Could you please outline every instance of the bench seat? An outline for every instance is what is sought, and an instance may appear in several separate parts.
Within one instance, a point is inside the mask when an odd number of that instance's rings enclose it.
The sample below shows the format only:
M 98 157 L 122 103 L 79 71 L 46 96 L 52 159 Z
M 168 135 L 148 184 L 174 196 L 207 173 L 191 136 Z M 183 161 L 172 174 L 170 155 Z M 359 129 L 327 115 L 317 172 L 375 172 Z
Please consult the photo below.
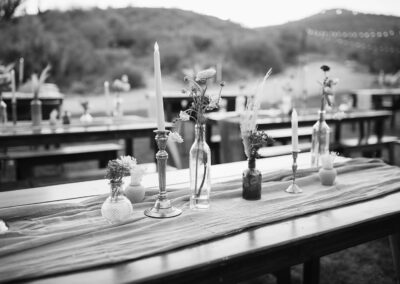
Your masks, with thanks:
M 73 145 L 63 146 L 59 148 L 39 150 L 15 150 L 0 154 L 0 160 L 11 160 L 15 161 L 17 176 L 17 180 L 21 180 L 28 179 L 33 177 L 33 168 L 40 165 L 63 164 L 61 163 L 82 161 L 95 160 L 99 161 L 99 165 L 102 169 L 106 166 L 109 160 L 117 158 L 119 150 L 120 151 L 124 149 L 121 145 L 114 143 L 102 143 L 104 144 L 81 145 Z

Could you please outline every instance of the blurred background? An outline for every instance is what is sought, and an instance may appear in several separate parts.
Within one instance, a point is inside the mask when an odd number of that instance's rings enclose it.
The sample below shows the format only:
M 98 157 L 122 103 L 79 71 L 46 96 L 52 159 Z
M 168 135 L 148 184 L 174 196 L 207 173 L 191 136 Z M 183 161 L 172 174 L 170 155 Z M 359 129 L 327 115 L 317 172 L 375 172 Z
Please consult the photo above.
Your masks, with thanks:
M 400 5 L 398 1 L 305 1 L 280 1 L 272 3 L 259 3 L 255 1 L 236 1 L 228 4 L 209 1 L 194 2 L 182 1 L 56 1 L 34 0 L 1 0 L 0 17 L 0 60 L 3 64 L 16 63 L 22 56 L 25 60 L 24 83 L 28 80 L 31 73 L 41 71 L 48 63 L 53 67 L 48 82 L 55 82 L 65 96 L 64 107 L 72 112 L 81 110 L 75 96 L 90 98 L 93 110 L 100 111 L 105 105 L 96 101 L 96 95 L 103 93 L 103 81 L 120 78 L 122 74 L 128 75 L 132 91 L 125 95 L 128 101 L 133 101 L 127 111 L 133 110 L 144 94 L 143 90 L 153 90 L 153 47 L 155 40 L 160 44 L 164 90 L 179 90 L 182 86 L 184 73 L 214 66 L 218 71 L 218 80 L 226 80 L 228 89 L 253 91 L 268 66 L 273 68 L 273 76 L 267 83 L 265 102 L 274 103 L 285 93 L 285 85 L 290 84 L 297 95 L 315 95 L 320 88 L 316 82 L 323 77 L 317 70 L 322 63 L 332 66 L 332 77 L 339 77 L 341 82 L 337 87 L 337 92 L 344 92 L 351 89 L 372 87 L 384 84 L 393 85 L 399 84 L 400 51 Z

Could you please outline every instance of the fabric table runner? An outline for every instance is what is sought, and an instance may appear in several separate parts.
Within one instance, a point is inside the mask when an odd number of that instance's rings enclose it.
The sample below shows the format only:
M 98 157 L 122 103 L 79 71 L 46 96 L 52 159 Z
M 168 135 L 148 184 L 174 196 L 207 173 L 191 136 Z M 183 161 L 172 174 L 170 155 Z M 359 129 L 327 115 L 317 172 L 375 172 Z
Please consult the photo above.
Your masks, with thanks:
M 400 190 L 400 168 L 387 165 L 379 160 L 356 159 L 336 165 L 338 176 L 335 186 L 321 186 L 316 169 L 301 170 L 297 180 L 304 192 L 296 195 L 283 192 L 291 182 L 291 171 L 285 170 L 263 173 L 262 199 L 257 201 L 247 201 L 242 199 L 241 177 L 212 185 L 211 209 L 203 212 L 190 210 L 187 184 L 167 189 L 174 205 L 184 210 L 181 216 L 169 219 L 156 219 L 145 217 L 143 211 L 153 205 L 158 191 L 151 189 L 147 190 L 145 201 L 139 204 L 134 204 L 134 214 L 128 221 L 118 224 L 109 224 L 101 217 L 100 208 L 106 197 L 105 195 L 94 197 L 79 203 L 40 204 L 0 210 L 1 217 L 7 221 L 10 227 L 9 232 L 0 236 L 0 281 L 31 278 L 126 261 L 233 234 L 249 228 L 365 200 L 392 193 Z

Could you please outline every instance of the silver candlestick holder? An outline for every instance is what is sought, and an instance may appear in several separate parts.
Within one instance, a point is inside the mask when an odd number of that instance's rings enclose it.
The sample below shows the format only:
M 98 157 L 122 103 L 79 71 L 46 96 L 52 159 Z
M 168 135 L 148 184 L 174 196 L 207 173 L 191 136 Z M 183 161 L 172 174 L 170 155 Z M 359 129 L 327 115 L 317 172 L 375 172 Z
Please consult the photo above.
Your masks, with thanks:
M 298 194 L 298 193 L 302 193 L 302 189 L 296 184 L 296 179 L 297 167 L 297 161 L 298 153 L 301 151 L 294 151 L 292 152 L 293 162 L 292 167 L 293 175 L 293 179 L 292 183 L 286 190 L 287 193 Z
M 177 216 L 181 214 L 182 210 L 172 206 L 171 201 L 167 198 L 166 185 L 166 169 L 168 154 L 165 149 L 166 149 L 169 131 L 167 130 L 164 131 L 157 130 L 153 131 L 156 133 L 155 139 L 157 143 L 159 151 L 156 154 L 157 164 L 158 168 L 159 190 L 158 197 L 153 207 L 144 211 L 144 214 L 149 217 L 158 218 L 168 218 Z

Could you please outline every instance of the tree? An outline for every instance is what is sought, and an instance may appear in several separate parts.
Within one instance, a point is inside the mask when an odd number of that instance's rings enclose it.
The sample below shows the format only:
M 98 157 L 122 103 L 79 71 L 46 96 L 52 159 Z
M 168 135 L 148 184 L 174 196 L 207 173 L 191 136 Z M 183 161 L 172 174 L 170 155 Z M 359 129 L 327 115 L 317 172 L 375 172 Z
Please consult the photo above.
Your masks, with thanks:
M 25 0 L 0 0 L 0 21 L 10 21 L 14 15 L 16 10 L 24 1 Z

